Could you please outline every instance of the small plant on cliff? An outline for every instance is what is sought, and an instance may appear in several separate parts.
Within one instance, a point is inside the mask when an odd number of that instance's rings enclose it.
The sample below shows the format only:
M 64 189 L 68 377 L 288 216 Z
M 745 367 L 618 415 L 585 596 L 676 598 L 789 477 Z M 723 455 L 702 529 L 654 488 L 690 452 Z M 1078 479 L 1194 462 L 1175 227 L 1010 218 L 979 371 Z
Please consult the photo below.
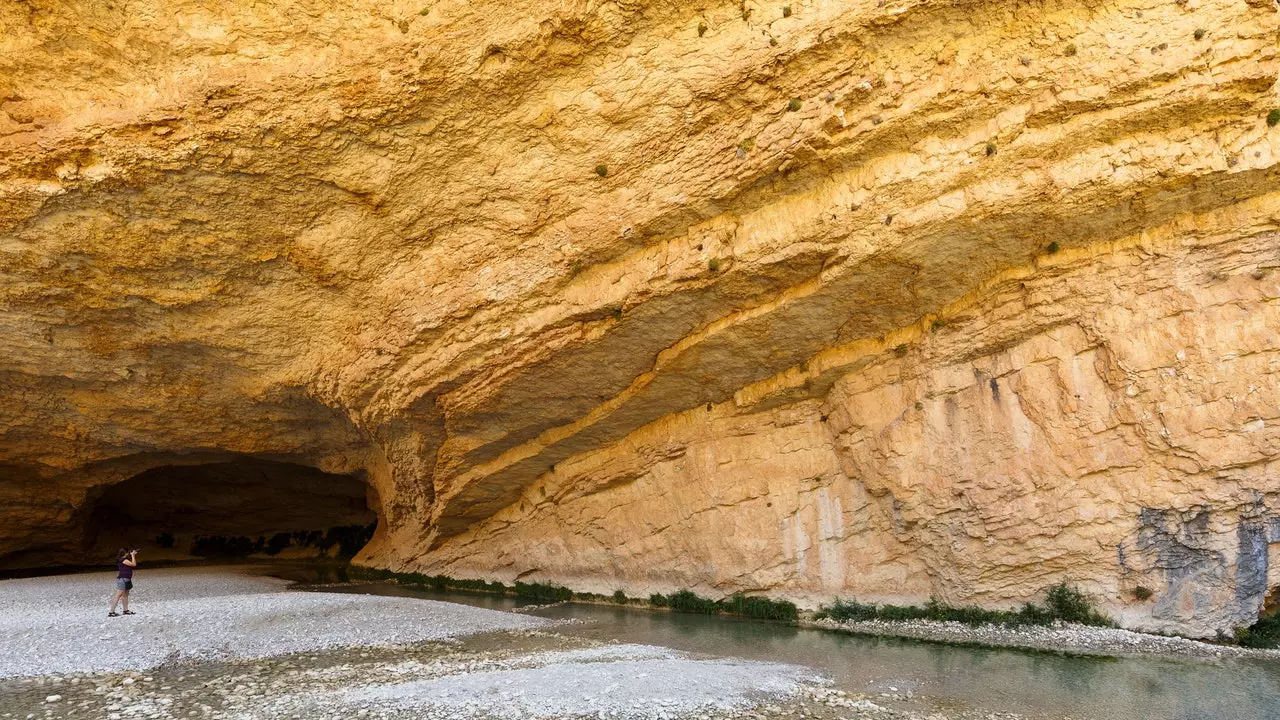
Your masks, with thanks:
M 1111 620 L 1094 609 L 1088 598 L 1076 588 L 1064 583 L 1049 588 L 1047 593 L 1046 604 L 1048 609 L 1053 615 L 1055 619 L 1087 625 L 1106 626 L 1112 625 Z
M 1280 109 L 1272 109 L 1266 117 L 1266 122 L 1269 127 L 1275 127 L 1276 125 L 1280 125 Z
M 1048 254 L 1053 254 L 1057 253 L 1060 249 L 1060 245 L 1057 241 L 1053 241 L 1048 244 L 1047 249 Z
M 704 36 L 708 29 L 708 26 L 704 23 L 700 23 L 697 28 L 698 36 L 700 37 Z
M 947 326 L 947 322 L 942 319 L 936 319 L 932 321 L 930 328 L 932 332 L 936 332 L 941 329 Z
M 1068 44 L 1064 50 L 1064 54 L 1069 57 L 1077 55 L 1077 47 L 1073 44 Z
M 997 152 L 997 145 L 993 142 L 986 142 L 985 153 L 988 156 L 994 156 Z
M 708 261 L 708 267 L 711 272 L 718 272 L 721 266 L 721 262 L 718 258 L 713 258 Z
M 1199 28 L 1194 31 L 1193 35 L 1196 41 L 1201 40 L 1207 35 L 1207 29 Z
M 788 101 L 787 110 L 790 112 L 795 112 L 800 110 L 802 106 L 802 101 L 798 98 L 793 98 Z
M 1145 586 L 1139 586 L 1134 589 L 1133 594 L 1136 599 L 1143 601 L 1150 599 L 1153 595 L 1153 591 Z
M 608 169 L 606 165 L 602 164 L 598 164 L 595 168 L 595 172 L 598 176 L 602 177 L 606 177 L 608 173 Z
M 898 357 L 903 357 L 907 355 L 908 349 L 908 345 L 904 343 L 896 346 L 893 349 L 894 354 Z
M 785 18 L 791 16 L 792 12 L 791 8 L 788 4 L 788 6 L 783 6 L 782 11 L 782 16 Z
M 1235 639 L 1242 646 L 1253 648 L 1280 648 L 1280 615 L 1273 615 L 1268 617 L 1262 617 L 1253 625 L 1246 628 L 1240 628 L 1235 631 Z

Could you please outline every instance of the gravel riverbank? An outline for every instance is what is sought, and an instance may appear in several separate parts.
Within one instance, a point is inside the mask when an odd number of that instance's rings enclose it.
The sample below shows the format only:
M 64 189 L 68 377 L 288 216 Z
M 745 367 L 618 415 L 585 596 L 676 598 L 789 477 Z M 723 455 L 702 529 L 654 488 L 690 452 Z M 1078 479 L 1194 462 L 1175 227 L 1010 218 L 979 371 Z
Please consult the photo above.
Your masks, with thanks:
M 0 720 L 34 717 L 55 720 L 90 718 L 106 720 L 265 720 L 351 718 L 382 720 L 795 720 L 1023 720 L 1021 715 L 980 711 L 941 712 L 911 707 L 911 698 L 895 693 L 864 695 L 833 689 L 811 669 L 791 665 L 689 655 L 660 647 L 626 644 L 602 645 L 541 630 L 518 630 L 396 648 L 339 649 L 252 660 L 168 665 L 148 672 L 78 674 L 14 679 L 0 685 Z
M 1161 636 L 1120 629 L 1067 624 L 1056 627 L 1030 626 L 1007 627 L 998 625 L 971 626 L 956 622 L 918 621 L 888 621 L 880 620 L 839 622 L 825 619 L 804 623 L 812 627 L 865 635 L 906 638 L 941 642 L 1095 655 L 1114 656 L 1141 654 L 1160 654 L 1202 659 L 1251 658 L 1280 660 L 1280 650 L 1266 650 L 1220 645 L 1182 638 Z
M 254 576 L 226 568 L 158 569 L 140 574 L 130 602 L 137 615 L 107 618 L 107 607 L 113 588 L 113 573 L 96 573 L 0 581 L 0 636 L 5 637 L 5 652 L 0 654 L 0 677 L 149 669 L 166 662 L 255 658 L 331 648 L 402 644 L 459 637 L 484 632 L 542 627 L 550 623 L 537 618 L 435 601 L 348 594 L 287 592 L 287 581 Z
M 555 634 L 553 620 L 426 599 L 287 590 L 288 583 L 226 568 L 156 570 L 140 573 L 132 604 L 138 615 L 108 619 L 105 608 L 113 586 L 110 573 L 0 581 L 0 634 L 6 641 L 0 660 L 0 718 L 48 718 L 251 720 L 347 717 L 403 719 L 615 718 L 621 720 L 742 717 L 756 709 L 803 702 L 826 683 L 817 671 L 793 665 L 691 655 L 666 648 L 631 644 L 610 645 Z

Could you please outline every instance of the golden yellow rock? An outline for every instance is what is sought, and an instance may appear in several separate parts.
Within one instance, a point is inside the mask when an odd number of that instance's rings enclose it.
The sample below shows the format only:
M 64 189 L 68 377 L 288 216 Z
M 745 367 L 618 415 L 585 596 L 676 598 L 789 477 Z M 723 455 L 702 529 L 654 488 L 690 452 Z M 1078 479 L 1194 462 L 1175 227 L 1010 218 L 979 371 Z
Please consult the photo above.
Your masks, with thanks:
M 360 561 L 382 566 L 561 582 L 584 590 L 762 592 L 815 604 L 836 595 L 1008 605 L 1069 579 L 1129 626 L 1207 635 L 1251 622 L 1280 585 L 1280 132 L 1263 118 L 1279 105 L 1275 7 L 1266 3 L 1000 6 L 935 2 L 791 3 L 792 13 L 655 3 L 327 2 L 35 2 L 0 8 L 0 566 L 81 560 L 90 541 L 82 531 L 106 488 L 150 469 L 256 458 L 365 478 L 381 523 Z

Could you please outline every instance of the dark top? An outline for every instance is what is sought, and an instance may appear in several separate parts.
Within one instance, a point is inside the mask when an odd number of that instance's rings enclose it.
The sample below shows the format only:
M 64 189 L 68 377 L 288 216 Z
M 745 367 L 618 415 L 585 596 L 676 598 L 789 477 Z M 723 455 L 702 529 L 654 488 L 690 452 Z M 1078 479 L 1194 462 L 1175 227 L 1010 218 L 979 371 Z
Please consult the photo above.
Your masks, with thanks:
M 132 579 L 134 568 L 127 565 L 122 561 L 117 561 L 118 571 L 118 578 L 125 579 Z

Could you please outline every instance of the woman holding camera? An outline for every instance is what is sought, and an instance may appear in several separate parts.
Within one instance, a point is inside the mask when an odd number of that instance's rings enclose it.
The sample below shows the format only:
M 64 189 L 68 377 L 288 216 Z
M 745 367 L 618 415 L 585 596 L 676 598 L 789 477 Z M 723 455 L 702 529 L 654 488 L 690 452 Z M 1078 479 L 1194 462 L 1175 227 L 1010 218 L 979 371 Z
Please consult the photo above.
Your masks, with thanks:
M 132 582 L 133 572 L 136 567 L 136 549 L 131 551 L 121 547 L 117 554 L 117 560 L 118 576 L 116 580 L 116 591 L 112 598 L 108 617 L 117 617 L 116 608 L 117 602 L 122 602 L 122 615 L 131 615 L 136 614 L 129 610 L 129 593 L 133 586 Z

